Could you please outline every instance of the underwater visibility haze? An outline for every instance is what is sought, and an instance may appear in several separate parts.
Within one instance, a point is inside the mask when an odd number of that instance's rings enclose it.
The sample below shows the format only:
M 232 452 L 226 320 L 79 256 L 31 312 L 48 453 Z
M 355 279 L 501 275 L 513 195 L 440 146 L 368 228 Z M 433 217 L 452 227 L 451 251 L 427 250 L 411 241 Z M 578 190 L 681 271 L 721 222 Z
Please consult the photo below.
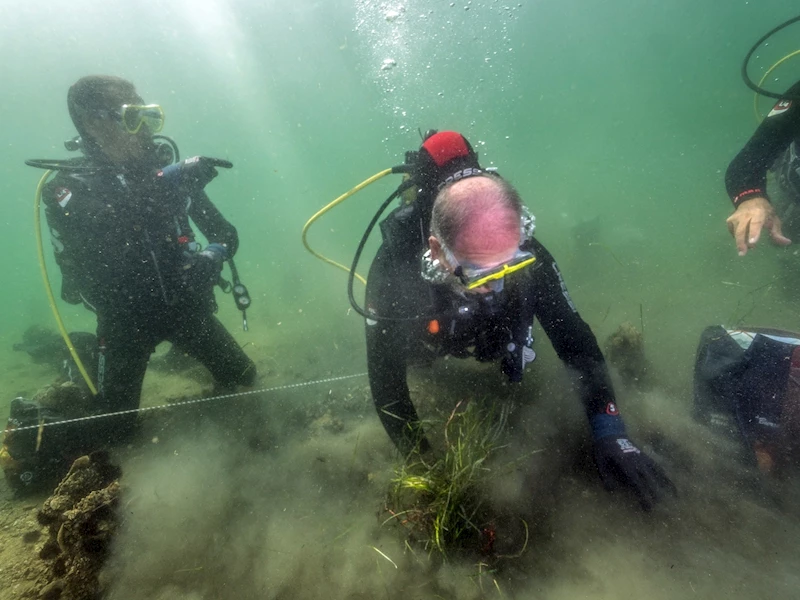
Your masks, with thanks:
M 164 133 L 176 141 L 183 157 L 203 155 L 232 161 L 205 190 L 240 235 L 237 267 L 252 296 L 247 332 L 231 297 L 217 290 L 218 317 L 259 367 L 258 387 L 275 391 L 146 413 L 138 441 L 111 453 L 121 468 L 120 528 L 100 577 L 108 599 L 317 598 L 457 599 L 796 598 L 800 589 L 800 472 L 770 482 L 742 462 L 738 446 L 692 420 L 692 373 L 700 334 L 709 324 L 762 326 L 800 331 L 800 260 L 794 245 L 779 249 L 766 241 L 739 258 L 724 222 L 732 210 L 724 188 L 724 169 L 756 128 L 752 95 L 739 78 L 742 58 L 757 38 L 798 11 L 788 0 L 725 3 L 676 1 L 483 0 L 437 1 L 74 0 L 49 3 L 0 2 L 0 106 L 4 111 L 0 165 L 3 196 L 3 309 L 0 313 L 0 419 L 5 420 L 12 398 L 31 397 L 58 377 L 57 370 L 13 349 L 30 326 L 56 327 L 43 288 L 34 237 L 34 190 L 43 172 L 24 165 L 28 158 L 70 158 L 63 142 L 76 135 L 66 107 L 67 88 L 84 75 L 109 74 L 131 80 L 146 102 L 164 107 Z M 518 390 L 505 385 L 496 366 L 449 359 L 411 372 L 410 391 L 424 418 L 447 417 L 458 403 L 507 398 L 516 408 L 492 455 L 497 473 L 482 491 L 497 514 L 515 516 L 504 561 L 489 566 L 470 556 L 439 557 L 408 544 L 404 529 L 386 523 L 386 499 L 399 459 L 375 412 L 367 383 L 363 320 L 348 304 L 345 274 L 306 253 L 299 235 L 309 217 L 336 197 L 420 147 L 420 133 L 432 128 L 462 132 L 488 165 L 513 183 L 536 218 L 536 235 L 554 254 L 576 306 L 602 345 L 625 322 L 641 333 L 653 383 L 645 389 L 629 384 L 612 368 L 618 402 L 632 436 L 666 468 L 679 492 L 645 514 L 631 497 L 605 492 L 592 463 L 586 422 L 573 383 L 538 325 L 533 329 L 538 357 Z M 36 596 L 31 567 L 37 559 L 36 510 L 45 497 L 19 498 L 0 480 L 0 600 Z M 394 174 L 353 195 L 308 229 L 312 248 L 348 266 L 371 215 L 401 181 Z M 150 367 L 144 383 L 142 407 L 211 395 L 214 382 L 200 367 L 175 375 Z M 759 77 L 777 60 L 800 47 L 800 23 L 781 32 L 754 56 L 750 72 Z M 68 330 L 94 332 L 95 318 L 87 309 L 58 302 Z M 800 78 L 800 56 L 777 68 L 765 85 L 781 92 Z M 45 261 L 57 296 L 61 279 L 45 230 Z M 381 238 L 376 228 L 359 269 L 364 276 Z M 757 106 L 765 114 L 774 102 L 763 98 Z

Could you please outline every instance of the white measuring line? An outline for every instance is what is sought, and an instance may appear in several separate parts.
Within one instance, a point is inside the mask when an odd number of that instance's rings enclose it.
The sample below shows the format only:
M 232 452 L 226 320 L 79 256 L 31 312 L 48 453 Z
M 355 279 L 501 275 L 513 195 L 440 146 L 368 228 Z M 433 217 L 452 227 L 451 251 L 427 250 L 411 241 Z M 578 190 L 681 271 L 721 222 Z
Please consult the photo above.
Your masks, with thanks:
M 143 407 L 108 413 L 104 413 L 51 422 L 45 422 L 35 425 L 8 428 L 8 431 L 16 432 L 54 426 L 100 419 L 129 414 L 140 413 L 149 411 L 173 408 L 208 402 L 212 401 L 273 392 L 339 381 L 366 376 L 367 372 L 348 375 L 285 385 L 233 393 L 203 398 L 170 403 L 154 406 Z

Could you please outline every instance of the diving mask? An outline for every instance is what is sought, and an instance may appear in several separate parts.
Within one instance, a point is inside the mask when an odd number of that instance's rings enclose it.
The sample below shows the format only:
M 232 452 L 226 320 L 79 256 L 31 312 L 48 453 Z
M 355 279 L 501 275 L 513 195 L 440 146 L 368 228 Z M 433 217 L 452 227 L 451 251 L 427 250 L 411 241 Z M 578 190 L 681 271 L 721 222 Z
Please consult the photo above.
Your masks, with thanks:
M 473 290 L 479 287 L 487 286 L 494 292 L 502 291 L 505 276 L 522 269 L 534 263 L 536 258 L 533 253 L 519 248 L 511 259 L 497 266 L 486 268 L 476 268 L 461 264 L 447 247 L 442 244 L 442 249 L 448 263 L 456 268 L 452 274 L 438 259 L 434 261 L 430 248 L 421 257 L 421 274 L 424 280 L 436 284 L 441 284 L 454 275 L 467 290 Z M 536 224 L 535 216 L 523 205 L 521 210 L 520 231 L 520 245 L 524 246 L 534 235 Z
M 123 104 L 119 113 L 120 120 L 126 131 L 132 135 L 138 133 L 143 125 L 147 126 L 151 133 L 158 133 L 163 129 L 164 121 L 164 112 L 161 106 L 157 104 L 143 105 Z
M 519 248 L 511 259 L 493 267 L 483 268 L 460 264 L 449 249 L 443 246 L 444 251 L 448 262 L 456 267 L 453 273 L 466 290 L 473 290 L 480 287 L 487 286 L 499 292 L 498 286 L 502 290 L 502 281 L 505 277 L 534 263 L 537 258 L 530 252 Z

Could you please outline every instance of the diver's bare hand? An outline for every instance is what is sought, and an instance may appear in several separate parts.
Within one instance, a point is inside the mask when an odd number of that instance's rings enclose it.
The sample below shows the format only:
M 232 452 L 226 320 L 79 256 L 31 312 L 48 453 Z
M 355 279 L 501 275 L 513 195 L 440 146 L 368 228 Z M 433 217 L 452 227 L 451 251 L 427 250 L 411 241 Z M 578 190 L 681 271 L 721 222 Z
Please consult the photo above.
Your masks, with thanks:
M 783 246 L 789 245 L 791 241 L 782 234 L 782 224 L 770 202 L 765 197 L 753 197 L 741 202 L 734 212 L 726 221 L 729 230 L 735 241 L 739 256 L 744 256 L 749 248 L 753 248 L 759 240 L 762 228 L 766 227 L 772 240 L 776 245 Z

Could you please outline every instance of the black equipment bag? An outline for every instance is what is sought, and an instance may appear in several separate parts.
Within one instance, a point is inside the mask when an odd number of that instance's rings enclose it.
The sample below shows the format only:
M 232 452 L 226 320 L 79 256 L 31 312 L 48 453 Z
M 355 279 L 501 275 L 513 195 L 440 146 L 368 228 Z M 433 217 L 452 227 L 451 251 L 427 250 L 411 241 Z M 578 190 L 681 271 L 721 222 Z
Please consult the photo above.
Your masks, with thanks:
M 697 420 L 722 433 L 740 436 L 747 446 L 754 450 L 760 463 L 759 450 L 764 449 L 776 460 L 787 456 L 795 447 L 800 421 L 800 335 L 782 330 L 752 328 L 732 330 L 712 325 L 704 330 L 698 348 L 694 372 L 694 415 Z

